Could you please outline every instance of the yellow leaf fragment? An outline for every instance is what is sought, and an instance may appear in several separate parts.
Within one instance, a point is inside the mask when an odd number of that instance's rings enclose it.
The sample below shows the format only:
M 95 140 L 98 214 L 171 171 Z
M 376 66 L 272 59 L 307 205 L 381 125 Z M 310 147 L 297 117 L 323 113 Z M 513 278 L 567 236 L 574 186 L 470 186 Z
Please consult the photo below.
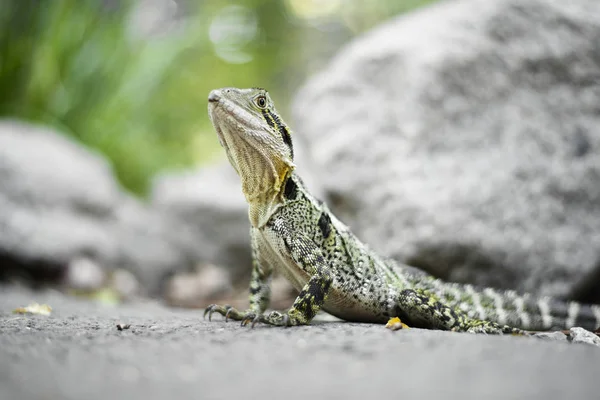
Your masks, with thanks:
M 45 304 L 32 303 L 26 307 L 20 307 L 13 310 L 13 313 L 20 314 L 25 314 L 46 315 L 50 315 L 53 309 L 49 305 Z
M 388 329 L 395 331 L 396 330 L 405 329 L 409 329 L 408 325 L 404 324 L 398 317 L 393 317 L 395 318 L 390 318 L 385 327 Z

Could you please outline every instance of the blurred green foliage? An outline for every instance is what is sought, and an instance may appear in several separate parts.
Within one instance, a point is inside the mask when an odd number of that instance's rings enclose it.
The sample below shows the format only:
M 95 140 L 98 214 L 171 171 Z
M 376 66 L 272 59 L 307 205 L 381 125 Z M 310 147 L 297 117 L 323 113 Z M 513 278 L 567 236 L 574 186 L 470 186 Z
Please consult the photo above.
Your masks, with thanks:
M 239 2 L 226 0 L 196 1 L 151 0 L 142 2 L 148 10 L 141 9 L 138 2 L 122 0 L 1 0 L 0 8 L 0 116 L 17 117 L 50 125 L 108 156 L 122 184 L 135 193 L 144 195 L 154 174 L 165 169 L 180 168 L 213 158 L 219 145 L 207 117 L 206 98 L 210 89 L 225 86 L 263 86 L 275 93 L 280 110 L 285 108 L 290 95 L 305 76 L 321 66 L 327 57 L 318 56 L 319 52 L 331 54 L 344 41 L 396 13 L 434 0 L 381 0 L 370 2 L 368 7 L 360 0 L 248 0 Z

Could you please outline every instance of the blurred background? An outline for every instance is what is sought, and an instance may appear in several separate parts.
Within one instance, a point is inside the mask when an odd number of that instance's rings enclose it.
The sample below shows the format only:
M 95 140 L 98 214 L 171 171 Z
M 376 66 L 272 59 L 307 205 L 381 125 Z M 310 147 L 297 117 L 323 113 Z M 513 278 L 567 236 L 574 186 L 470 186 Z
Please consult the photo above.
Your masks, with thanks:
M 210 89 L 226 86 L 246 87 L 259 86 L 267 88 L 275 97 L 280 110 L 285 114 L 292 94 L 306 77 L 322 68 L 340 46 L 355 36 L 392 16 L 432 2 L 434 0 L 373 0 L 367 8 L 361 0 L 258 0 L 238 1 L 216 0 L 199 1 L 183 0 L 62 0 L 50 1 L 28 0 L 4 0 L 0 5 L 0 115 L 48 124 L 108 157 L 121 184 L 136 195 L 143 197 L 148 193 L 150 179 L 161 170 L 182 168 L 213 161 L 223 156 L 207 116 L 206 99 Z

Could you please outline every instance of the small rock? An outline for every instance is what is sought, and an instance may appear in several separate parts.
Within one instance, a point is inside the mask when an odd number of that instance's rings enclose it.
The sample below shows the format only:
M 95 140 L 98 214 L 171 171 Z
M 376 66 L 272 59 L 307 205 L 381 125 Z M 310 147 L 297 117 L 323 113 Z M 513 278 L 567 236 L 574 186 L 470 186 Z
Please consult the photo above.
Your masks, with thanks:
M 584 343 L 593 345 L 600 346 L 600 337 L 593 333 L 582 328 L 578 327 L 570 328 L 570 338 L 573 343 Z
M 118 293 L 121 298 L 126 299 L 130 299 L 140 294 L 141 292 L 141 287 L 138 280 L 136 278 L 132 273 L 126 270 L 122 269 L 118 269 L 113 272 L 111 276 L 110 283 L 111 287 Z
M 98 263 L 88 258 L 78 258 L 68 263 L 66 278 L 66 286 L 71 289 L 86 291 L 92 291 L 100 289 L 104 285 L 106 278 L 106 272 Z
M 537 338 L 550 341 L 566 341 L 568 340 L 567 335 L 559 331 L 556 331 L 552 332 L 540 332 L 533 335 L 536 339 Z
M 118 325 L 117 323 L 117 329 L 120 331 L 129 329 L 132 326 L 129 324 L 123 324 L 119 323 Z

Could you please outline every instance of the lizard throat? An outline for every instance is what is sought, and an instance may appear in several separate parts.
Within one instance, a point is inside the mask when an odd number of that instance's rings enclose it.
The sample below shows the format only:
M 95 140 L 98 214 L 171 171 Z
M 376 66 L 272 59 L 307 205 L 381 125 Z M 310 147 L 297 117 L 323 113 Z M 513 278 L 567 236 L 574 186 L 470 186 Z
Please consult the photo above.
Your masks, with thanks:
M 228 159 L 240 177 L 242 185 L 242 191 L 249 206 L 249 217 L 251 224 L 255 227 L 263 226 L 278 207 L 282 200 L 282 193 L 285 182 L 296 166 L 287 158 L 283 157 L 259 140 L 264 134 L 254 131 L 249 127 L 244 127 L 237 121 L 225 113 L 219 113 L 218 118 L 213 118 L 219 139 L 226 152 Z

